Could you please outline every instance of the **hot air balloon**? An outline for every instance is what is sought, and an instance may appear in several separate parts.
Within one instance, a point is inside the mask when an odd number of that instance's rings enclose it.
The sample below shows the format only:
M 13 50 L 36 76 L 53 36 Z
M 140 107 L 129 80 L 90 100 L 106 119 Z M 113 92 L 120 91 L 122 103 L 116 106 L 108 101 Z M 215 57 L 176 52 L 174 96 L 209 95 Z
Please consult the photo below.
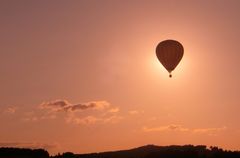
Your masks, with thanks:
M 182 44 L 177 41 L 173 40 L 164 40 L 157 45 L 156 49 L 156 53 L 157 57 L 160 62 L 165 68 L 169 73 L 169 77 L 173 77 L 172 76 L 171 72 L 174 70 L 181 60 L 183 56 L 184 50 Z

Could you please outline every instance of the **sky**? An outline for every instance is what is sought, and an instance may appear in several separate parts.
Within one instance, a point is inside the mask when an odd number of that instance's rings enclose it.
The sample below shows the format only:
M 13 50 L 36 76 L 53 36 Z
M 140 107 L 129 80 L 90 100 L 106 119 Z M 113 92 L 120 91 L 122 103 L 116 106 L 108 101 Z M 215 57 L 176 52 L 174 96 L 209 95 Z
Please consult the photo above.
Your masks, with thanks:
M 240 73 L 239 69 L 240 49 L 240 0 L 181 0 L 88 0 L 43 0 L 39 1 L 25 0 L 0 0 L 0 7 L 0 118 L 0 147 L 11 146 L 15 147 L 44 148 L 52 154 L 69 151 L 76 153 L 84 153 L 106 151 L 132 148 L 148 144 L 163 145 L 203 144 L 210 146 L 219 146 L 225 149 L 240 150 L 240 106 Z M 181 62 L 172 73 L 173 77 L 169 78 L 168 73 L 159 62 L 156 56 L 155 51 L 157 44 L 165 39 L 174 39 L 182 43 L 184 47 L 184 55 Z

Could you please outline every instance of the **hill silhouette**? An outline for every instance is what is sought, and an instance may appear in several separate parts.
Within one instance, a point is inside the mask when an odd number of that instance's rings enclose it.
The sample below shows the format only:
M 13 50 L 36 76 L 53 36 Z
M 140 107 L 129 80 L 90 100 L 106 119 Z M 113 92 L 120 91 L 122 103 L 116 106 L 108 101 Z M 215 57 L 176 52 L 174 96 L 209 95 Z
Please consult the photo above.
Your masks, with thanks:
M 47 158 L 49 157 L 49 153 L 46 150 L 42 149 L 34 149 L 18 148 L 0 148 L 0 158 Z
M 227 151 L 217 147 L 210 147 L 209 149 L 204 145 L 199 145 L 195 146 L 191 145 L 177 146 L 178 145 L 167 146 L 163 146 L 147 145 L 145 146 L 144 146 L 128 150 L 115 151 L 111 152 L 94 153 L 88 154 L 79 154 L 75 156 L 78 158 L 240 158 L 240 152 L 238 151 Z
M 232 151 L 224 150 L 220 148 L 216 147 L 212 147 L 208 148 L 204 145 L 196 145 L 198 146 L 190 145 L 186 145 L 180 146 L 176 145 L 168 146 L 163 146 L 148 145 L 132 149 L 106 152 L 95 153 L 83 154 L 75 154 L 71 152 L 67 152 L 53 156 L 49 156 L 48 152 L 43 149 L 34 149 L 12 148 L 0 148 L 0 158 L 240 158 L 240 151 Z

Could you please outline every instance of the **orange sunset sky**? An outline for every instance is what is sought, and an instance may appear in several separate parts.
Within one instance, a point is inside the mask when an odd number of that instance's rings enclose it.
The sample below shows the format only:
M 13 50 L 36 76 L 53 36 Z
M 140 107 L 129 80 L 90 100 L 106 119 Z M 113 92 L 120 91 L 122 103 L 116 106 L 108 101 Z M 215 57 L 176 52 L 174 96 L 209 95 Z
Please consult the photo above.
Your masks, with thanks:
M 0 7 L 0 135 L 0 146 L 27 147 L 35 148 L 39 147 L 47 149 L 51 154 L 68 151 L 80 153 L 125 149 L 150 144 L 163 145 L 180 144 L 195 144 L 215 145 L 227 149 L 240 150 L 240 73 L 239 69 L 240 49 L 240 0 L 234 0 L 106 0 L 20 0 L 0 0 Z M 180 41 L 184 47 L 184 57 L 173 73 L 173 78 L 168 78 L 168 73 L 156 58 L 155 49 L 159 42 L 168 39 L 174 39 Z

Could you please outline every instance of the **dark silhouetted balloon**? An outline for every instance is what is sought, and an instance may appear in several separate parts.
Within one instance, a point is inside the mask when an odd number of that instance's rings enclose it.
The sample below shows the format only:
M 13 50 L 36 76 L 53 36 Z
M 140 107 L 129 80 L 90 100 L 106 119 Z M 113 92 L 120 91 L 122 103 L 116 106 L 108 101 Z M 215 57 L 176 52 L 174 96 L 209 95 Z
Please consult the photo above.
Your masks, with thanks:
M 184 50 L 182 44 L 177 41 L 173 40 L 166 40 L 159 43 L 156 48 L 156 54 L 158 59 L 161 63 L 166 69 L 169 73 L 169 77 L 172 77 L 171 72 L 174 70 L 181 60 L 183 56 Z

